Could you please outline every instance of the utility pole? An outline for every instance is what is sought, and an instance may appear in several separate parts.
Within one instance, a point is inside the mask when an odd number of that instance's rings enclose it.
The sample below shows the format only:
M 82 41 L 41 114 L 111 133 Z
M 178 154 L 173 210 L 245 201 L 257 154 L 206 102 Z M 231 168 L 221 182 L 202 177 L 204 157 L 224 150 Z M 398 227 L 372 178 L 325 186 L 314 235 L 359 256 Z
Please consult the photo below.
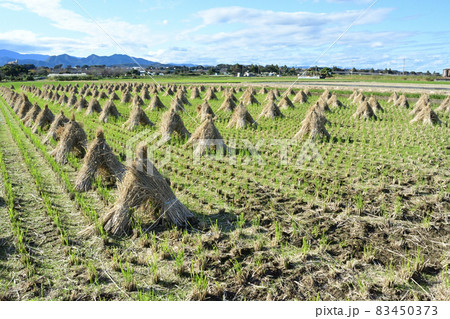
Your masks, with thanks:
M 405 58 L 403 58 L 403 76 L 405 73 Z

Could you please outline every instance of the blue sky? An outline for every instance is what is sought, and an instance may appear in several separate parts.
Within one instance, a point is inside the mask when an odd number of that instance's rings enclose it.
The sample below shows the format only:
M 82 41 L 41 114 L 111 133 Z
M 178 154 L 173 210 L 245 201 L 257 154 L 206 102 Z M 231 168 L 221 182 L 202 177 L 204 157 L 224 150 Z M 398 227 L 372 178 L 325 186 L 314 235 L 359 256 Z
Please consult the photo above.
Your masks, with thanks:
M 417 0 L 379 0 L 367 11 L 373 0 L 283 0 L 237 1 L 137 0 L 131 1 L 89 0 L 0 0 L 0 49 L 9 49 L 24 53 L 60 54 L 65 53 L 77 56 L 122 54 L 127 53 L 131 55 L 161 62 L 206 64 L 231 63 L 285 64 L 298 66 L 327 65 L 402 69 L 404 59 L 407 70 L 440 71 L 445 67 L 450 67 L 450 24 L 448 20 L 450 1 L 446 0 L 421 1 Z M 353 25 L 330 49 L 326 50 L 352 23 Z

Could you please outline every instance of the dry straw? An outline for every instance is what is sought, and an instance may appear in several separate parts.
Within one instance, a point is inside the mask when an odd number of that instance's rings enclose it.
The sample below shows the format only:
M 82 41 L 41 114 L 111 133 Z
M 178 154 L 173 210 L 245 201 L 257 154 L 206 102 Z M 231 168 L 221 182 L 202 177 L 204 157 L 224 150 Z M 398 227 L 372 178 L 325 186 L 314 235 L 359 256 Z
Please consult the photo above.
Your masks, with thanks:
M 163 104 L 158 96 L 159 95 L 154 95 L 151 99 L 151 100 L 147 109 L 148 110 L 157 110 L 166 108 L 164 104 Z
M 32 128 L 32 133 L 37 133 L 38 129 L 43 130 L 44 130 L 49 127 L 56 117 L 54 115 L 48 107 L 47 103 L 38 115 Z
M 410 122 L 411 123 L 417 123 L 415 122 L 422 123 L 428 125 L 438 125 L 442 123 L 436 113 L 432 110 L 430 104 L 429 104 L 423 108 Z
M 366 120 L 372 119 L 377 120 L 377 116 L 375 114 L 373 110 L 367 101 L 365 101 L 361 103 L 354 114 L 353 113 L 353 118 L 365 119 Z
M 302 104 L 307 103 L 308 99 L 308 96 L 303 92 L 305 91 L 301 90 L 299 91 L 298 91 L 293 100 L 293 103 L 298 103 Z
M 368 103 L 372 109 L 375 113 L 383 113 L 384 111 L 384 110 L 374 96 L 371 96 L 368 101 Z
M 139 105 L 134 105 L 132 110 L 128 119 L 122 126 L 125 129 L 130 131 L 141 125 L 144 126 L 154 126 L 154 125 Z
M 450 96 L 447 96 L 436 110 L 436 111 L 441 112 L 450 112 Z
M 336 95 L 336 94 L 333 93 L 329 99 L 327 101 L 327 105 L 328 105 L 332 108 L 345 108 L 344 104 L 340 101 L 338 99 Z
M 23 119 L 24 125 L 28 127 L 31 127 L 39 114 L 41 111 L 41 109 L 37 103 L 36 102 L 33 106 L 27 113 Z
M 256 127 L 257 123 L 250 114 L 247 109 L 243 104 L 242 101 L 235 109 L 233 112 L 232 116 L 227 126 L 227 128 L 231 128 L 233 127 L 238 129 L 245 128 L 248 126 L 252 126 Z
M 409 103 L 405 95 L 403 93 L 397 100 L 394 104 L 394 106 L 397 106 L 403 108 L 409 108 Z
M 294 104 L 292 102 L 289 98 L 288 95 L 284 95 L 286 96 L 283 96 L 278 104 L 278 107 L 281 109 L 292 109 L 294 108 Z
M 102 222 L 105 231 L 113 235 L 120 236 L 130 234 L 133 217 L 133 212 L 139 209 L 143 209 L 147 212 L 152 211 L 160 211 L 160 216 L 158 220 L 163 219 L 170 223 L 179 227 L 187 227 L 194 219 L 194 214 L 179 201 L 173 192 L 166 180 L 147 158 L 147 146 L 142 145 L 138 147 L 136 160 L 127 169 L 124 179 L 119 185 L 119 195 L 114 205 L 103 218 Z
M 218 111 L 231 112 L 236 108 L 236 104 L 235 103 L 231 97 L 230 95 L 227 95 L 224 100 L 220 107 L 219 107 Z
M 314 140 L 321 138 L 329 139 L 330 135 L 326 129 L 325 126 L 326 121 L 325 117 L 321 114 L 313 107 L 310 110 L 303 121 L 302 121 L 300 130 L 296 134 L 293 139 L 303 139 L 308 138 Z
M 215 117 L 215 115 L 211 107 L 207 101 L 204 101 L 201 105 L 197 106 L 197 109 L 198 117 L 200 117 L 201 122 L 205 120 L 207 116 Z
M 167 112 L 163 114 L 161 121 L 160 127 L 160 131 L 163 140 L 168 140 L 172 137 L 175 132 L 179 137 L 184 138 L 189 138 L 191 134 L 189 132 L 186 128 L 180 116 L 172 106 Z
M 70 152 L 74 152 L 78 157 L 82 157 L 85 155 L 87 143 L 87 136 L 85 132 L 78 122 L 76 122 L 74 114 L 72 114 L 71 120 L 64 126 L 64 130 L 58 143 L 55 149 L 51 153 L 57 163 L 62 164 L 66 164 L 68 161 L 67 156 Z
M 281 112 L 279 108 L 274 102 L 273 100 L 268 102 L 267 103 L 264 107 L 258 118 L 262 118 L 260 117 L 272 119 L 279 118 L 284 118 L 284 116 Z
M 388 97 L 387 103 L 390 103 L 395 104 L 397 101 L 399 97 L 397 93 L 395 92 L 393 92 L 389 98 Z
M 121 115 L 117 109 L 112 99 L 109 99 L 105 104 L 101 113 L 99 117 L 99 121 L 104 123 L 108 122 L 109 118 L 112 117 L 117 118 L 121 116 Z
M 82 192 L 90 190 L 93 181 L 97 173 L 106 179 L 114 179 L 121 181 L 125 173 L 125 167 L 114 154 L 112 150 L 106 142 L 103 131 L 100 127 L 97 132 L 95 140 L 90 143 L 82 166 L 77 176 L 74 188 L 78 191 Z
M 69 122 L 69 120 L 64 114 L 62 110 L 60 110 L 60 112 L 56 117 L 51 124 L 49 131 L 43 142 L 46 144 L 52 139 L 56 141 L 58 141 L 63 133 L 65 124 Z
M 226 146 L 220 133 L 214 124 L 214 120 L 212 116 L 209 115 L 195 131 L 185 145 L 187 147 L 191 146 L 194 147 L 194 156 L 200 156 L 204 154 L 209 150 L 224 153 L 226 150 Z
M 101 108 L 100 104 L 96 98 L 92 98 L 90 101 L 86 111 L 86 115 L 89 115 L 95 113 L 100 113 L 102 112 L 102 108 Z

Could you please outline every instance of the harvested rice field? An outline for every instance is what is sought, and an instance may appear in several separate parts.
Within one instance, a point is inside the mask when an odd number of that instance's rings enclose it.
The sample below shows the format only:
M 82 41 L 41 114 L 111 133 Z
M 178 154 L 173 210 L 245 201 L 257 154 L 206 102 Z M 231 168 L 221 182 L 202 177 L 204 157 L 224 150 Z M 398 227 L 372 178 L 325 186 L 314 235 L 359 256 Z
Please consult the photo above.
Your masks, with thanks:
M 9 83 L 0 85 L 0 300 L 450 300 L 449 242 L 450 182 L 450 102 L 448 92 L 433 93 L 337 90 L 298 85 L 290 88 L 266 85 L 165 83 L 136 82 L 61 82 Z

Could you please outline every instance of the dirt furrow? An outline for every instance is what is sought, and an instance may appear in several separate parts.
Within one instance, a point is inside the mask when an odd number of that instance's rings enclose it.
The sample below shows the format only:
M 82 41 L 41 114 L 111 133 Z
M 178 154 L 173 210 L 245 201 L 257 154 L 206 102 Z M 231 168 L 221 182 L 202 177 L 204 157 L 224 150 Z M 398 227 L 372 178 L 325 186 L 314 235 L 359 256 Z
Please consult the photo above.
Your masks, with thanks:
M 58 212 L 63 226 L 67 233 L 70 241 L 69 247 L 64 247 L 60 242 L 58 232 L 50 219 L 46 214 L 45 209 L 41 200 L 35 210 L 41 210 L 41 214 L 29 218 L 30 222 L 34 218 L 39 218 L 43 227 L 36 231 L 37 236 L 43 243 L 38 246 L 51 249 L 56 256 L 48 258 L 49 262 L 41 262 L 42 259 L 38 258 L 43 266 L 44 273 L 50 273 L 53 266 L 58 269 L 53 282 L 49 281 L 51 288 L 44 292 L 50 298 L 63 295 L 61 289 L 65 290 L 66 294 L 64 298 L 71 299 L 94 299 L 105 294 L 111 295 L 115 289 L 103 273 L 111 269 L 103 269 L 109 265 L 102 249 L 102 241 L 99 237 L 83 238 L 78 234 L 89 225 L 86 217 L 77 209 L 75 204 L 58 181 L 58 176 L 52 170 L 41 154 L 21 130 L 17 127 L 20 137 L 33 161 L 40 169 L 47 195 L 51 198 L 51 202 Z M 97 271 L 99 279 L 103 281 L 101 289 L 94 285 L 86 285 L 92 282 L 92 273 L 86 269 L 94 267 Z M 33 193 L 28 195 L 32 198 L 40 198 L 37 191 L 33 184 L 32 177 L 27 171 L 31 183 L 28 187 L 33 188 Z M 79 256 L 79 260 L 75 261 L 67 253 L 69 249 L 73 252 L 73 256 Z M 33 203 L 23 197 L 18 195 L 24 202 Z M 10 117 L 11 123 L 16 126 L 15 118 Z M 46 249 L 41 253 L 48 256 Z M 15 151 L 20 152 L 15 144 Z M 26 171 L 26 165 L 22 163 Z M 12 139 L 10 133 L 8 137 Z M 24 188 L 24 183 L 21 183 Z
M 34 179 L 29 172 L 18 147 L 15 143 L 10 131 L 3 126 L 0 137 L 0 147 L 3 153 L 5 165 L 12 182 L 13 190 L 17 200 L 15 209 L 20 213 L 21 222 L 27 230 L 26 239 L 28 247 L 31 252 L 36 267 L 36 287 L 40 294 L 39 298 L 51 299 L 65 294 L 60 291 L 66 289 L 66 297 L 70 299 L 70 290 L 76 290 L 76 286 L 86 283 L 75 279 L 82 270 L 69 264 L 69 259 L 66 252 L 60 241 L 58 232 L 48 216 L 39 193 L 36 188 Z M 56 199 L 62 196 L 56 182 L 52 188 L 49 182 L 48 192 Z M 69 208 L 68 204 L 64 205 L 62 201 L 54 201 L 58 208 L 63 212 Z M 36 162 L 44 171 L 45 168 L 42 163 Z M 43 172 L 46 177 L 51 175 Z M 74 218 L 75 222 L 80 219 Z M 28 150 L 34 149 L 30 146 Z

